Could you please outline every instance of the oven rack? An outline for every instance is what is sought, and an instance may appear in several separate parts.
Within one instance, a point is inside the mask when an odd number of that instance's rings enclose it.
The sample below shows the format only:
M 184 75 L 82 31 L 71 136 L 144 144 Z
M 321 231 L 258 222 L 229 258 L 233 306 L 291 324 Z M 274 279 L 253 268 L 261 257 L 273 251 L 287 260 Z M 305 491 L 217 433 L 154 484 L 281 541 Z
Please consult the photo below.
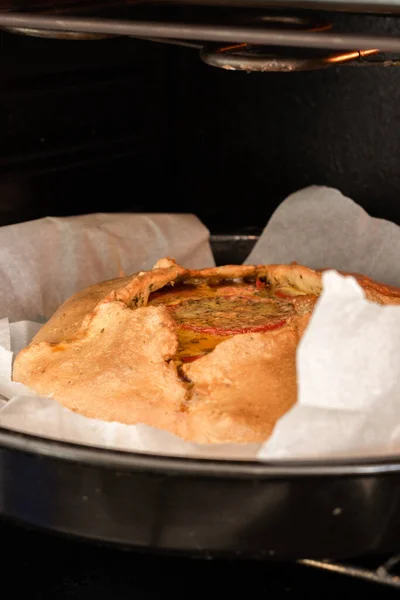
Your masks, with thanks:
M 0 29 L 16 33 L 64 39 L 95 39 L 107 37 L 123 36 L 171 44 L 188 46 L 200 51 L 200 58 L 209 65 L 230 70 L 259 71 L 283 71 L 287 72 L 311 70 L 341 65 L 363 67 L 370 66 L 391 67 L 400 66 L 400 21 L 396 15 L 378 17 L 383 24 L 378 31 L 371 31 L 369 17 L 365 16 L 368 31 L 354 32 L 353 15 L 343 14 L 339 17 L 339 28 L 336 17 L 332 20 L 332 13 L 317 13 L 308 11 L 274 10 L 254 13 L 254 9 L 220 9 L 217 15 L 214 8 L 191 8 L 189 15 L 176 6 L 148 5 L 144 8 L 139 5 L 128 7 L 128 11 L 116 12 L 111 16 L 98 8 L 82 14 L 73 7 L 51 11 L 18 12 L 0 10 Z M 363 16 L 358 15 L 357 26 L 363 21 Z M 391 34 L 387 35 L 388 23 Z
M 325 560 L 302 559 L 298 561 L 298 564 L 321 571 L 329 572 L 340 576 L 344 576 L 376 584 L 382 586 L 387 586 L 396 589 L 400 589 L 400 554 L 395 555 L 381 559 L 369 559 L 358 562 L 354 561 L 344 562 Z

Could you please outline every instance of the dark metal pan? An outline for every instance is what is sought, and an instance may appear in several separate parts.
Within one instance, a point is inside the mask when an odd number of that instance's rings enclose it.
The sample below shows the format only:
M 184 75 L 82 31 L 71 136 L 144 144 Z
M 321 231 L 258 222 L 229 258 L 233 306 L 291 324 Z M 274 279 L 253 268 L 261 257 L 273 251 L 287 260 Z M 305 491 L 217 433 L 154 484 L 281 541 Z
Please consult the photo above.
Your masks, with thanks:
M 343 558 L 372 553 L 396 552 L 400 550 L 400 459 L 329 462 L 269 463 L 194 460 L 152 456 L 96 449 L 37 438 L 0 429 L 0 514 L 43 528 L 122 546 L 195 555 L 246 557 L 269 559 L 316 558 Z
M 340 558 L 400 551 L 400 457 L 380 459 L 256 463 L 252 462 L 185 459 L 120 452 L 75 445 L 22 434 L 0 428 L 0 514 L 46 529 L 122 546 L 195 555 L 245 557 L 266 559 L 321 558 Z M 213 236 L 212 243 L 217 263 L 242 262 L 257 239 L 256 235 L 224 236 Z

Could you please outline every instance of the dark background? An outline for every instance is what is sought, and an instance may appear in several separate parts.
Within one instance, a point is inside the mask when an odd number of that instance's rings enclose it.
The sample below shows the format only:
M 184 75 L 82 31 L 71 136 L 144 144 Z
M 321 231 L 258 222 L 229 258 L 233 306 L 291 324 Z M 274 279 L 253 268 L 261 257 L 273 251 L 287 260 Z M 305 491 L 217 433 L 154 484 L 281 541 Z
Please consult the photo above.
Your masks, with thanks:
M 170 597 L 179 600 L 212 598 L 257 600 L 278 599 L 298 600 L 317 598 L 336 599 L 340 596 L 387 599 L 398 597 L 398 589 L 388 587 L 295 564 L 258 561 L 200 560 L 185 558 L 173 558 L 116 550 L 32 531 L 27 531 L 0 520 L 0 538 L 3 549 L 2 566 L 2 588 L 30 600 L 165 600 Z M 367 566 L 374 569 L 380 561 L 367 561 Z
M 52 214 L 62 215 L 101 211 L 189 211 L 198 214 L 214 233 L 262 228 L 272 211 L 287 194 L 310 184 L 334 185 L 365 207 L 371 214 L 400 222 L 400 70 L 373 68 L 338 68 L 306 73 L 265 74 L 224 71 L 202 64 L 197 51 L 130 39 L 115 39 L 96 41 L 66 41 L 38 39 L 0 32 L 0 225 Z M 378 30 L 399 31 L 398 20 L 380 18 Z

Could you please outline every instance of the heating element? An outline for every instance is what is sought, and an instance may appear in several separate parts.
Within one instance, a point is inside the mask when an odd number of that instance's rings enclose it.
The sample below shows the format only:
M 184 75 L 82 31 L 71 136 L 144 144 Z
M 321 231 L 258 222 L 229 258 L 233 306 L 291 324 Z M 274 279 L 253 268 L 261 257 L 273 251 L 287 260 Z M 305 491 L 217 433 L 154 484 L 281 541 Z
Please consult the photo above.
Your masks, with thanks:
M 269 8 L 262 11 L 251 8 L 221 9 L 217 7 L 202 7 L 192 8 L 189 21 L 181 6 L 152 5 L 148 7 L 127 5 L 122 13 L 115 10 L 104 13 L 103 3 L 95 8 L 77 11 L 75 4 L 66 8 L 58 8 L 55 12 L 38 10 L 34 12 L 0 11 L 0 28 L 17 33 L 42 37 L 77 40 L 121 36 L 135 37 L 155 42 L 189 46 L 200 52 L 201 59 L 209 65 L 229 70 L 260 71 L 266 72 L 277 71 L 293 72 L 333 67 L 340 65 L 355 67 L 394 67 L 400 64 L 400 23 L 395 14 L 381 17 L 383 25 L 390 19 L 398 35 L 384 35 L 379 31 L 370 30 L 368 16 L 364 17 L 368 29 L 359 32 L 352 27 L 352 15 L 331 13 L 289 9 L 283 11 Z

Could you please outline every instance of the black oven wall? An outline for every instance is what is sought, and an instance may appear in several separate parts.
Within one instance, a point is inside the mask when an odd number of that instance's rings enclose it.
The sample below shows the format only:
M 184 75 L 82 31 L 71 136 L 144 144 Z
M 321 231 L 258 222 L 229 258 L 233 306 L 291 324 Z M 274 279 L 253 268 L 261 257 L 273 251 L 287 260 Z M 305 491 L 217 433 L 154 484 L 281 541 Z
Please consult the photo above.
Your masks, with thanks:
M 196 51 L 129 39 L 82 42 L 45 40 L 2 33 L 0 60 L 0 225 L 48 215 L 77 214 L 98 211 L 185 211 L 197 213 L 214 232 L 259 230 L 285 195 L 310 184 L 333 185 L 365 207 L 371 214 L 400 222 L 400 69 L 344 68 L 305 73 L 255 74 L 219 70 L 202 64 Z

